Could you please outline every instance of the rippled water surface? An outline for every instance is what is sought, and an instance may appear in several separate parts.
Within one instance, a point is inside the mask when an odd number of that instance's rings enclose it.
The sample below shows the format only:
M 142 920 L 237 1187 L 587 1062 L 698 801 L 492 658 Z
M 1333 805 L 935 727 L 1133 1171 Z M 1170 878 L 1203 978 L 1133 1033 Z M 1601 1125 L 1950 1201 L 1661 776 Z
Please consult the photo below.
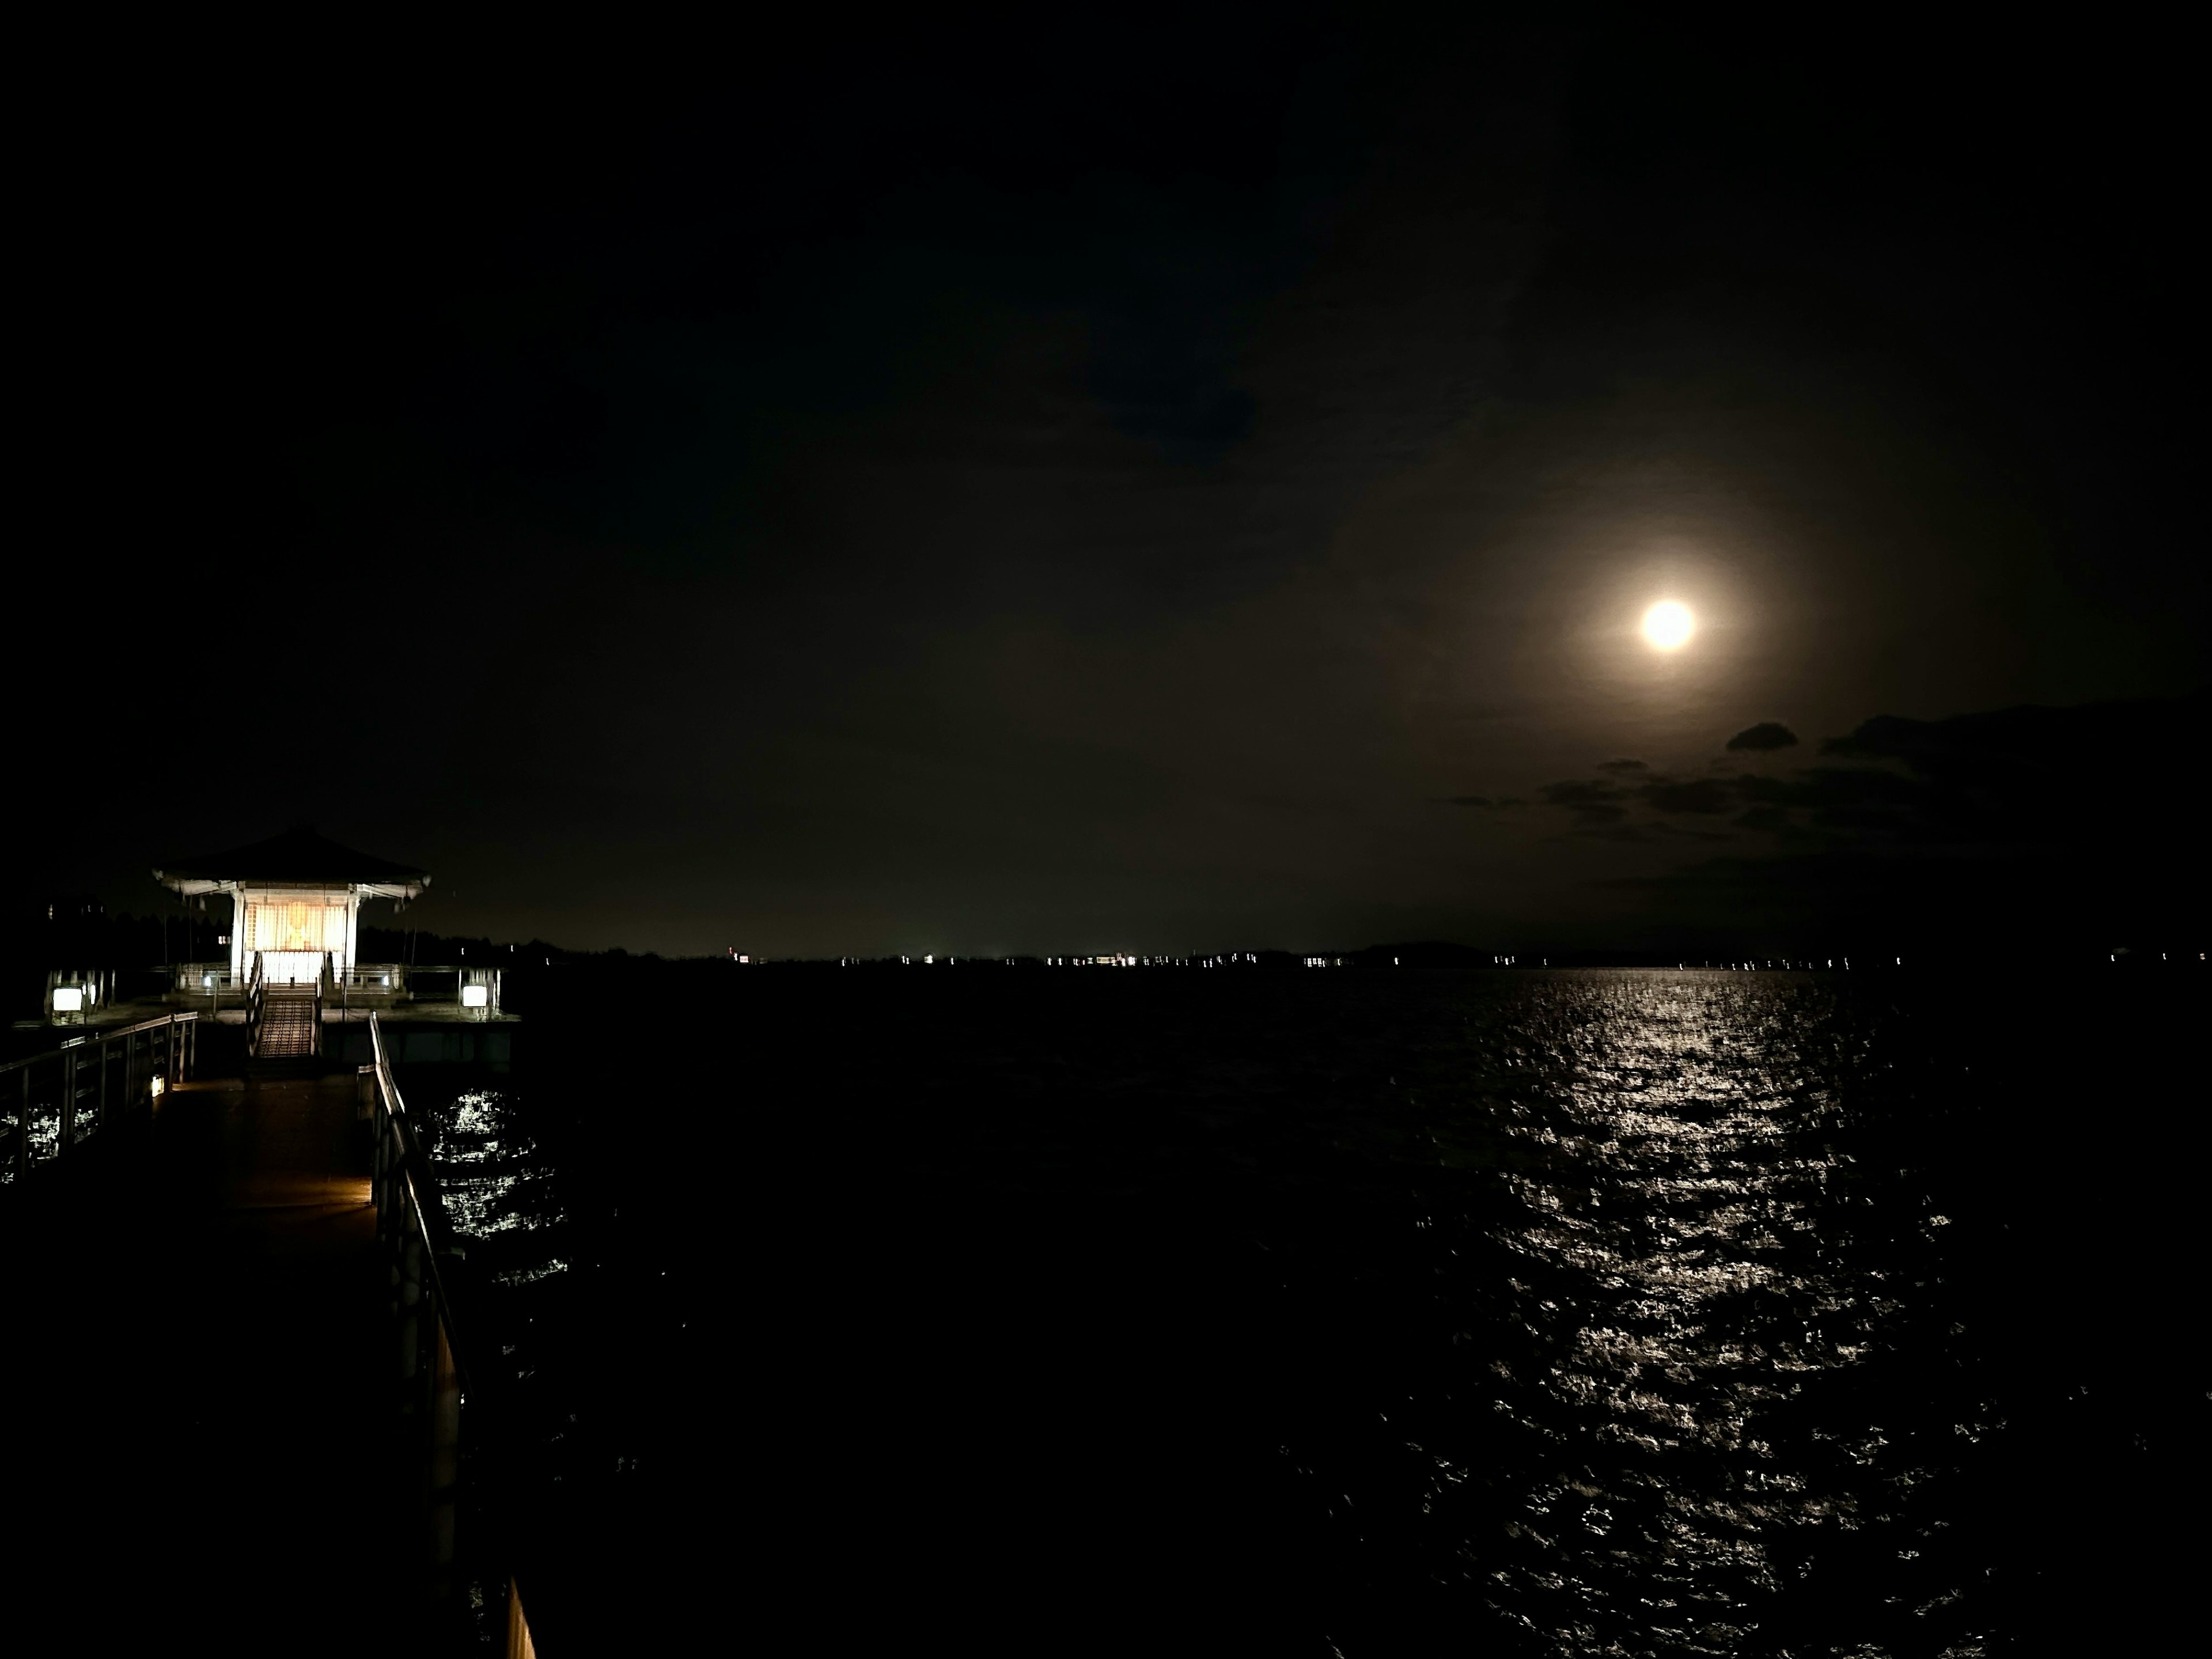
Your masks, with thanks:
M 2205 1383 L 2180 1325 L 2195 1250 L 2194 981 L 1936 982 L 1897 976 L 1621 971 L 1475 975 L 770 975 L 713 982 L 670 973 L 656 992 L 696 1041 L 642 1065 L 569 985 L 541 988 L 538 1018 L 571 1035 L 562 1060 L 448 1105 L 443 1157 L 535 1447 L 529 1464 L 566 1550 L 653 1584 L 651 1618 L 683 1625 L 689 1583 L 805 1612 L 803 1652 L 922 1635 L 988 1652 L 1964 1656 L 2127 1640 L 2175 1594 L 2201 1468 Z

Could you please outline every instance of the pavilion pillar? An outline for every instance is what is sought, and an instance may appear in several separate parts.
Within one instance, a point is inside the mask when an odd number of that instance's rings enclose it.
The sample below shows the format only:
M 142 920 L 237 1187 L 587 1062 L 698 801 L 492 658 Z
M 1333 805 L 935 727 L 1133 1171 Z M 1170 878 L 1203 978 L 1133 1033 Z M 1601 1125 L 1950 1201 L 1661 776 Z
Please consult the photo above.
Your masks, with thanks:
M 242 887 L 234 885 L 230 890 L 233 908 L 230 969 L 234 985 L 241 978 L 245 971 L 246 931 L 249 910 L 246 894 Z

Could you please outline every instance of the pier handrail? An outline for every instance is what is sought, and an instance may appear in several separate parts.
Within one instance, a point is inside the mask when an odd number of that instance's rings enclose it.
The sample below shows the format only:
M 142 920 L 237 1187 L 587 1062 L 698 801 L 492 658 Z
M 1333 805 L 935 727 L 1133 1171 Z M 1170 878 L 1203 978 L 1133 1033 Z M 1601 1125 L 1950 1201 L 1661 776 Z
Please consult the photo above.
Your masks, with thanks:
M 435 1187 L 426 1189 L 416 1182 L 417 1172 L 427 1170 L 427 1153 L 393 1077 L 377 1012 L 372 1009 L 368 1018 L 376 1093 L 375 1115 L 377 1156 L 374 1196 L 382 1223 L 388 1205 L 404 1198 L 405 1210 L 400 1224 L 412 1227 L 427 1245 L 434 1231 L 441 1237 L 426 1267 L 441 1320 L 451 1340 L 452 1308 L 436 1266 L 436 1254 L 457 1249 Z
M 404 963 L 350 963 L 334 971 L 337 980 L 348 988 L 398 994 L 405 992 L 408 968 Z
M 251 1058 L 258 1055 L 261 1022 L 265 1000 L 263 957 L 259 951 L 253 952 L 251 976 L 246 994 L 247 1054 Z
M 419 1425 L 428 1469 L 424 1497 L 433 1578 L 448 1589 L 455 1562 L 461 1415 L 468 1376 L 441 1258 L 463 1256 L 444 1210 L 423 1140 L 396 1083 L 376 1010 L 368 1015 L 373 1060 L 360 1070 L 375 1135 L 371 1194 L 376 1206 L 380 1245 L 392 1265 L 393 1312 L 399 1327 L 403 1418 Z M 509 1574 L 506 1650 L 511 1655 L 534 1651 L 519 1590 Z
M 88 1030 L 66 1038 L 57 1048 L 0 1063 L 0 1079 L 13 1074 L 15 1124 L 0 1140 L 0 1179 L 24 1180 L 33 1166 L 68 1153 L 80 1142 L 152 1101 L 161 1090 L 185 1079 L 195 1055 L 200 1016 L 197 1010 L 172 1012 L 117 1028 Z M 55 1104 L 55 1147 L 51 1158 L 37 1158 L 33 1138 L 33 1079 L 35 1068 L 47 1066 L 57 1068 L 59 1091 Z M 78 1133 L 79 1115 L 89 1101 L 94 1129 Z M 111 1070 L 119 1056 L 121 1076 L 113 1091 L 110 1087 Z M 6 1085 L 0 1084 L 0 1111 L 5 1111 Z M 161 1031 L 158 1043 L 149 1034 Z
M 91 1028 L 64 1040 L 53 1048 L 0 1062 L 0 1074 L 24 1069 L 44 1062 L 62 1058 L 70 1050 L 106 1042 L 160 1027 L 199 1020 L 198 1011 L 177 1011 L 149 1018 L 129 1025 L 103 1030 Z

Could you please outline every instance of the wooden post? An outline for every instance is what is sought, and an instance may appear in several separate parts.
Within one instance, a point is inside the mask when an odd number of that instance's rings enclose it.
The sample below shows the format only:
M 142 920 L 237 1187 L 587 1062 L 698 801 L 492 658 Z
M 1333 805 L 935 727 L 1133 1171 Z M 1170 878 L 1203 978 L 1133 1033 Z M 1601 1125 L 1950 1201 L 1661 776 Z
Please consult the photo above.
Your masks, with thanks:
M 391 1173 L 392 1162 L 392 1131 L 390 1120 L 380 1103 L 375 1108 L 372 1194 L 377 1207 L 377 1227 L 380 1243 L 390 1249 L 395 1237 L 392 1217 L 392 1198 Z
M 98 1081 L 97 1108 L 99 1125 L 104 1133 L 111 1125 L 108 1084 L 109 1060 L 109 1042 L 103 1038 L 98 1045 Z
M 77 1050 L 64 1050 L 61 1059 L 61 1092 L 58 1104 L 57 1158 L 68 1152 L 72 1143 L 75 1120 Z
M 428 1462 L 429 1534 L 433 1565 L 441 1597 L 452 1591 L 448 1579 L 454 1561 L 459 1462 L 460 1389 L 459 1373 L 443 1323 L 434 1307 L 429 1316 L 434 1335 Z
M 16 1137 L 17 1181 L 27 1182 L 31 1167 L 30 1119 L 31 1107 L 30 1065 L 27 1064 L 19 1069 L 20 1092 Z
M 399 1374 L 402 1382 L 402 1418 L 410 1421 L 420 1419 L 421 1316 L 422 1303 L 422 1242 L 419 1233 L 406 1228 L 398 1242 L 398 1305 Z

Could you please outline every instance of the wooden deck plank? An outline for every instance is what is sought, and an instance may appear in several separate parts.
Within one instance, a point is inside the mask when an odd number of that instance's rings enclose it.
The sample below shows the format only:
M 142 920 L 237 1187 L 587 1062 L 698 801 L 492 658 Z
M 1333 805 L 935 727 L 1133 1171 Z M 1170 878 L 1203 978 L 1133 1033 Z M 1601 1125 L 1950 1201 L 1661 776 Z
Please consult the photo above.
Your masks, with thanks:
M 35 1604 L 53 1634 L 49 1648 L 10 1641 L 14 1651 L 126 1652 L 193 1640 L 227 1652 L 383 1652 L 410 1625 L 413 1529 L 400 1522 L 391 1460 L 396 1360 L 368 1189 L 367 1142 L 349 1076 L 323 1081 L 186 1083 L 94 1156 L 73 1157 L 0 1204 L 0 1242 L 9 1266 L 13 1340 L 0 1366 L 0 1417 L 19 1451 L 5 1482 L 6 1569 L 22 1618 Z

